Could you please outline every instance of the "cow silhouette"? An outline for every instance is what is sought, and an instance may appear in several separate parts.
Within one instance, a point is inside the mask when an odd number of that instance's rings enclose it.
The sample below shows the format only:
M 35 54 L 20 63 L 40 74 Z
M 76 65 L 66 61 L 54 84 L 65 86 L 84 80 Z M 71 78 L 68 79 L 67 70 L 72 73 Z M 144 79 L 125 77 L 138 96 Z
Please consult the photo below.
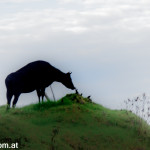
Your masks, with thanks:
M 60 82 L 65 86 L 70 89 L 74 90 L 75 88 L 72 82 L 71 76 L 70 75 L 71 73 L 70 72 L 66 73 L 61 72 L 60 70 L 54 67 L 50 64 L 47 62 L 39 60 L 39 61 L 32 62 L 28 64 L 22 68 L 17 71 L 10 74 L 6 77 L 5 82 L 7 90 L 6 97 L 7 95 L 7 108 L 10 108 L 10 105 L 12 97 L 14 96 L 13 105 L 14 108 L 16 104 L 21 93 L 28 93 L 33 91 L 36 90 L 40 103 L 40 99 L 41 95 L 43 100 L 43 98 L 45 93 L 45 88 L 52 84 L 55 81 Z

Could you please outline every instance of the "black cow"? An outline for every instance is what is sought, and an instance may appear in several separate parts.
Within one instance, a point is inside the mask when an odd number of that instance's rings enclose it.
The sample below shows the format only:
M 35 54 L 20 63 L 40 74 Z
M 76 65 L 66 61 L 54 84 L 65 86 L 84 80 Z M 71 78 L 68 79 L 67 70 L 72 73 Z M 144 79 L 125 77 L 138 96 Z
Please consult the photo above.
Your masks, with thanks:
M 10 74 L 6 77 L 5 82 L 7 90 L 7 105 L 8 103 L 7 109 L 8 107 L 9 109 L 11 101 L 13 95 L 14 96 L 13 105 L 14 108 L 16 104 L 21 93 L 28 93 L 33 91 L 36 90 L 39 98 L 39 103 L 41 95 L 43 99 L 45 92 L 45 88 L 52 84 L 55 81 L 60 82 L 68 88 L 74 90 L 75 88 L 72 82 L 70 75 L 72 73 L 64 73 L 54 67 L 47 62 L 43 61 L 36 61 L 28 64 L 22 68 L 17 71 Z

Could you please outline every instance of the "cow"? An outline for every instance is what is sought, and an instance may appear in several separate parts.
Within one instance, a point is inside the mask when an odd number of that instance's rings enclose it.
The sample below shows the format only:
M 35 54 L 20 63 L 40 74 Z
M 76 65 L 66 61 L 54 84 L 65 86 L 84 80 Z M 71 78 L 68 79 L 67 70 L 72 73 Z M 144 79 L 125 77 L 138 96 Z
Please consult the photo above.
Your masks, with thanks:
M 72 83 L 71 74 L 70 72 L 66 73 L 64 73 L 58 69 L 54 67 L 49 63 L 45 61 L 39 60 L 37 61 L 35 61 L 28 64 L 17 71 L 10 74 L 6 77 L 5 82 L 7 90 L 6 94 L 7 100 L 7 110 L 8 108 L 9 110 L 12 97 L 14 96 L 13 105 L 12 107 L 16 107 L 15 106 L 21 93 L 28 93 L 33 91 L 36 90 L 39 100 L 40 103 L 40 99 L 41 95 L 43 100 L 43 98 L 45 93 L 45 88 L 49 86 L 55 81 L 62 83 L 62 84 L 68 88 L 73 90 L 76 89 Z

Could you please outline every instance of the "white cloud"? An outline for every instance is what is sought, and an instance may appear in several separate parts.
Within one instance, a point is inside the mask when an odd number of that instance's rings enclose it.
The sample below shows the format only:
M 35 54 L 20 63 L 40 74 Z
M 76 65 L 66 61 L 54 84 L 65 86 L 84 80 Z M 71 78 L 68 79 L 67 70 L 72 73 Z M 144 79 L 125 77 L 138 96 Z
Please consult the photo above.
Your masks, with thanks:
M 11 34 L 14 30 L 15 34 L 17 30 L 20 34 L 26 31 L 28 35 L 33 33 L 34 34 L 38 34 L 38 32 L 36 33 L 36 30 L 39 30 L 39 34 L 45 30 L 49 31 L 54 30 L 59 32 L 62 31 L 78 32 L 79 33 L 91 31 L 95 30 L 100 31 L 104 29 L 107 30 L 115 28 L 122 29 L 131 30 L 136 30 L 140 29 L 149 28 L 149 22 L 150 18 L 149 16 L 150 12 L 149 9 L 144 9 L 138 5 L 131 6 L 130 3 L 127 5 L 121 4 L 117 1 L 115 1 L 116 5 L 110 6 L 112 5 L 104 5 L 104 7 L 101 7 L 93 9 L 89 9 L 85 7 L 85 9 L 83 10 L 78 10 L 62 9 L 58 8 L 54 9 L 50 8 L 51 9 L 31 10 L 23 10 L 22 12 L 18 12 L 13 14 L 9 14 L 0 20 L 0 31 L 5 32 L 3 31 L 8 32 L 9 30 Z M 87 2 L 88 3 L 98 3 L 98 1 L 93 1 L 87 0 L 89 1 L 82 1 L 83 3 Z M 71 1 L 66 1 L 69 2 L 73 2 Z
M 0 0 L 0 3 L 21 3 L 32 2 L 36 2 L 43 1 L 43 0 Z M 47 0 L 44 0 L 45 1 Z

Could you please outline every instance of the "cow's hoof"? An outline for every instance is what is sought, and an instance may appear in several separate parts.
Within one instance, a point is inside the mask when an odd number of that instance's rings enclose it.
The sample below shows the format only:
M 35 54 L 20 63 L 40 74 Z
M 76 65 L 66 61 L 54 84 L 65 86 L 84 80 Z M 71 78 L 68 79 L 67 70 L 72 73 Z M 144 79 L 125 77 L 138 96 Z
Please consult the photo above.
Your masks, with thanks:
M 10 104 L 7 104 L 6 110 L 9 110 L 10 108 Z
M 15 108 L 16 106 L 17 105 L 13 105 L 12 108 Z

